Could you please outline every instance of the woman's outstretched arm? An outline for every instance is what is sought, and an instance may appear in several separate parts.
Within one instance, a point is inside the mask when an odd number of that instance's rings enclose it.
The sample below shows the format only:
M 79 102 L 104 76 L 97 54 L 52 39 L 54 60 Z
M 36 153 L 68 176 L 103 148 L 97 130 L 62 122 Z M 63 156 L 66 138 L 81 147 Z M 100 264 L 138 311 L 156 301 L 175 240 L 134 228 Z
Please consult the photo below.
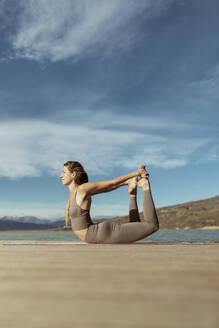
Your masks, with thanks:
M 97 194 L 111 191 L 118 188 L 118 187 L 122 186 L 122 183 L 129 179 L 134 177 L 139 176 L 145 173 L 145 166 L 141 165 L 138 170 L 128 174 L 119 177 L 112 180 L 99 182 L 91 182 L 85 183 L 79 186 L 78 188 L 80 192 L 90 196 Z

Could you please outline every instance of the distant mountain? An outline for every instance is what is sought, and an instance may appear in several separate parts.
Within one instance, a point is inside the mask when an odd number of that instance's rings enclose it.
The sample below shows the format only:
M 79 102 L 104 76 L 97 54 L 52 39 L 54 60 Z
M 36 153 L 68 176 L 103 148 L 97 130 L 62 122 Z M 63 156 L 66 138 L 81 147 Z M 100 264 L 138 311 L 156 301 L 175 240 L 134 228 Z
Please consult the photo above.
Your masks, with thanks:
M 158 209 L 158 214 L 160 221 L 160 228 L 167 229 L 172 229 L 176 228 L 181 229 L 195 229 L 207 227 L 215 227 L 213 226 L 219 227 L 219 196 L 214 197 L 197 201 L 189 202 L 177 205 L 165 207 Z
M 0 222 L 1 220 L 6 221 L 12 221 L 26 223 L 45 224 L 49 224 L 54 221 L 52 221 L 47 219 L 40 219 L 36 217 L 32 216 L 12 217 L 14 216 L 5 216 L 1 218 L 0 217 Z
M 159 208 L 158 207 L 157 212 L 160 224 L 160 229 L 196 229 L 206 227 L 219 227 L 219 196 L 215 197 L 171 206 Z M 57 219 L 56 221 L 51 221 L 47 219 L 41 219 L 32 216 L 14 217 L 9 216 L 5 216 L 0 219 L 0 230 L 28 230 L 51 229 L 63 229 L 64 224 L 65 222 L 64 218 Z M 122 216 L 120 217 L 111 218 L 113 221 L 117 221 L 123 223 L 128 222 L 128 216 Z M 109 219 L 107 218 L 101 219 L 99 218 L 92 221 L 95 222 L 99 222 L 104 221 Z M 142 219 L 143 214 L 140 212 L 140 216 Z
M 53 229 L 59 227 L 63 227 L 64 225 L 64 218 L 55 221 L 51 221 L 46 219 L 41 219 L 34 217 L 28 217 L 30 216 L 24 217 L 12 217 L 6 216 L 1 218 L 0 219 L 0 230 L 34 230 L 49 229 Z

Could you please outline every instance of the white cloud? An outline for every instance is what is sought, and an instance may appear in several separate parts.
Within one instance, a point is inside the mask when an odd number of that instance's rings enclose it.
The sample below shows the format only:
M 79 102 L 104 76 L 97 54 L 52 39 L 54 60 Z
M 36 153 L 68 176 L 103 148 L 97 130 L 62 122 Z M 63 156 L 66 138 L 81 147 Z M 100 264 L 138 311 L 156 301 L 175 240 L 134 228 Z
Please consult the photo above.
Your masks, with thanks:
M 102 127 L 104 123 L 104 128 L 117 128 L 121 129 L 122 128 L 139 130 L 143 129 L 144 131 L 153 130 L 166 130 L 166 129 L 174 131 L 178 131 L 192 128 L 191 122 L 184 120 L 184 122 L 171 119 L 166 114 L 165 117 L 160 117 L 162 116 L 157 117 L 146 115 L 142 117 L 141 115 L 137 115 L 133 116 L 126 113 L 123 114 L 117 113 L 116 114 L 110 111 L 102 111 L 94 115 L 91 111 L 88 110 L 83 112 L 85 116 L 89 117 L 89 122 L 88 120 L 89 125 L 92 124 L 95 126 Z
M 65 213 L 66 202 L 60 203 L 55 202 L 51 203 L 44 203 L 30 202 L 32 203 L 18 202 L 20 203 L 13 202 L 13 209 L 10 202 L 0 202 L 0 217 L 7 216 L 19 217 L 24 216 L 35 216 L 41 219 L 48 219 L 52 220 L 64 217 Z M 114 216 L 123 215 L 127 214 L 128 210 L 128 204 L 110 204 L 109 207 L 109 202 L 102 204 L 95 204 L 91 209 L 91 214 L 92 218 L 99 217 L 105 215 L 113 217 Z M 107 208 L 107 213 L 105 212 Z
M 13 37 L 13 47 L 17 57 L 30 58 L 35 60 L 48 59 L 52 61 L 58 61 L 80 54 L 85 50 L 95 47 L 128 47 L 138 37 L 136 31 L 138 20 L 133 25 L 131 20 L 135 15 L 139 15 L 146 8 L 148 16 L 159 14 L 168 7 L 172 0 L 161 0 L 155 2 L 151 0 L 91 0 L 61 0 L 19 0 L 22 8 L 17 34 Z M 144 18 L 148 18 L 145 13 Z
M 7 216 L 17 217 L 28 216 L 34 216 L 41 219 L 46 219 L 53 220 L 61 218 L 64 218 L 65 214 L 66 202 L 51 202 L 53 203 L 46 202 L 42 203 L 34 202 L 13 202 L 13 207 L 11 206 L 11 202 L 5 201 L 0 201 L 0 217 Z M 111 202 L 109 207 L 109 202 L 101 203 L 96 202 L 93 199 L 93 205 L 91 208 L 91 217 L 94 218 L 108 216 L 115 217 L 113 216 L 126 215 L 128 212 L 128 202 L 125 204 L 114 204 Z
M 149 127 L 138 132 L 129 130 L 129 125 L 116 126 L 114 129 L 105 129 L 104 124 L 95 126 L 95 122 L 89 121 L 89 117 L 85 118 L 82 111 L 81 116 L 80 124 L 76 121 L 71 120 L 72 123 L 55 123 L 37 120 L 20 120 L 4 122 L 0 122 L 0 144 L 1 150 L 0 173 L 1 176 L 13 178 L 39 176 L 43 173 L 54 174 L 59 174 L 63 164 L 67 160 L 78 160 L 84 164 L 89 173 L 96 174 L 101 174 L 108 173 L 117 167 L 134 170 L 140 164 L 145 162 L 150 165 L 163 168 L 183 166 L 190 162 L 193 158 L 198 150 L 211 142 L 205 138 L 179 137 L 177 133 L 173 136 L 168 137 L 154 132 Z M 158 129 L 161 124 L 157 119 Z M 142 117 L 142 123 L 146 118 Z M 174 122 L 169 123 L 170 127 Z M 151 120 L 156 124 L 152 117 Z
M 11 202 L 7 201 L 1 201 L 0 204 L 0 217 L 7 216 L 21 217 L 22 216 L 35 216 L 42 219 L 57 219 L 63 217 L 64 217 L 65 213 L 66 202 L 57 202 L 47 203 L 39 202 L 41 203 L 33 202 L 17 202 L 13 201 L 13 207 Z
M 91 116 L 81 111 L 74 122 L 73 117 L 63 123 L 56 123 L 39 120 L 20 120 L 0 122 L 0 145 L 1 149 L 0 172 L 2 177 L 16 178 L 38 176 L 44 173 L 59 176 L 63 163 L 67 160 L 79 160 L 84 164 L 88 173 L 108 175 L 117 167 L 124 172 L 135 170 L 138 165 L 145 162 L 149 167 L 171 168 L 183 166 L 195 161 L 199 162 L 203 160 L 210 161 L 218 159 L 218 150 L 215 146 L 215 140 L 204 138 L 190 137 L 193 128 L 188 125 L 182 134 L 184 123 L 166 119 L 141 116 L 137 120 L 135 116 L 126 116 L 126 120 L 108 129 L 106 122 L 113 118 L 111 113 L 102 113 Z M 64 216 L 65 202 L 48 203 L 26 202 L 13 202 L 13 209 L 10 203 L 1 201 L 0 206 L 0 215 L 19 216 L 31 215 L 43 218 L 56 218 Z M 102 215 L 116 216 L 128 214 L 127 201 L 121 201 L 120 205 L 99 200 L 92 207 L 91 217 Z M 121 115 L 113 115 L 114 122 L 119 122 Z M 141 129 L 137 128 L 141 122 Z M 145 121 L 145 129 L 142 128 Z M 133 126 L 129 123 L 133 121 Z M 170 137 L 166 136 L 170 133 Z

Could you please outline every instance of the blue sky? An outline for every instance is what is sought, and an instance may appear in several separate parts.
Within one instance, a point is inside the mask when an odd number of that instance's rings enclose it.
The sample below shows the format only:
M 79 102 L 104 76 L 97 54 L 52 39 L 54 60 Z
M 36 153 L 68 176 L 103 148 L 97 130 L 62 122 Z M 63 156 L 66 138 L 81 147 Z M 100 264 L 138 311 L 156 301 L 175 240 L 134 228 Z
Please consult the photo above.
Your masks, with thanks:
M 181 0 L 91 0 L 37 0 L 2 0 L 0 4 L 0 138 L 1 149 L 0 170 L 0 215 L 34 215 L 44 218 L 63 217 L 69 189 L 63 187 L 58 178 L 65 160 L 78 160 L 83 164 L 91 180 L 97 181 L 109 179 L 136 170 L 139 164 L 146 163 L 151 176 L 154 198 L 157 207 L 210 197 L 218 194 L 219 124 L 219 45 L 218 41 L 219 21 L 219 4 L 217 0 Z M 111 193 L 96 196 L 93 200 L 92 216 L 110 216 L 126 214 L 128 210 L 128 189 L 124 187 Z M 142 196 L 139 192 L 139 209 Z

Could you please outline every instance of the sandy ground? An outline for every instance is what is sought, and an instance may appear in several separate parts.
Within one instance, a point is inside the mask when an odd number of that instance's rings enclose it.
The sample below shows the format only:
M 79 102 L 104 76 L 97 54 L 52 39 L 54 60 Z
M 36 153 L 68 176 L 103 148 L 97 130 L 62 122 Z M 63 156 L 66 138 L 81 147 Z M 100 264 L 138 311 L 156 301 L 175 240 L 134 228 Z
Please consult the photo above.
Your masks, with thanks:
M 146 327 L 150 328 L 159 327 L 176 328 L 180 327 L 203 328 L 219 327 L 219 244 L 199 245 L 177 245 L 143 244 L 121 245 L 85 245 L 81 244 L 53 245 L 32 245 L 6 246 L 0 242 L 0 324 L 2 328 L 14 327 L 19 328 L 23 327 L 38 328 L 50 327 L 57 328 L 75 327 L 79 328 L 130 327 Z

